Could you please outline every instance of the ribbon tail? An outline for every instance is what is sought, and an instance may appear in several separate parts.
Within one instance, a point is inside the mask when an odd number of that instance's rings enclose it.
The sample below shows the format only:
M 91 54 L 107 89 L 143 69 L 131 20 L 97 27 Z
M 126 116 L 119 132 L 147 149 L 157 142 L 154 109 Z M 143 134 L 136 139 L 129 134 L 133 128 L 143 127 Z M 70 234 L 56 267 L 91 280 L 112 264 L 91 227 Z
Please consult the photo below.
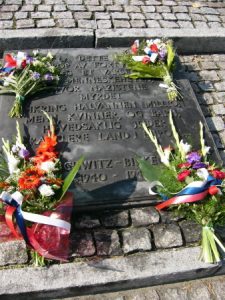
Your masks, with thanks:
M 200 193 L 192 195 L 185 195 L 177 196 L 173 197 L 168 200 L 157 205 L 155 208 L 159 211 L 163 209 L 168 207 L 169 206 L 174 204 L 189 203 L 198 201 L 202 200 L 207 196 L 208 192 L 208 190 L 207 190 Z
M 29 240 L 30 244 L 35 251 L 36 251 L 42 256 L 48 259 L 61 261 L 68 262 L 68 261 L 69 260 L 64 257 L 62 257 L 50 254 L 48 250 L 42 247 L 38 241 L 36 239 L 32 230 L 30 229 L 28 229 L 27 232 L 28 232 Z
M 6 210 L 5 217 L 5 221 L 7 225 L 16 238 L 21 238 L 21 237 L 17 231 L 14 224 L 13 219 L 13 214 L 15 213 L 16 209 L 16 207 L 8 206 Z

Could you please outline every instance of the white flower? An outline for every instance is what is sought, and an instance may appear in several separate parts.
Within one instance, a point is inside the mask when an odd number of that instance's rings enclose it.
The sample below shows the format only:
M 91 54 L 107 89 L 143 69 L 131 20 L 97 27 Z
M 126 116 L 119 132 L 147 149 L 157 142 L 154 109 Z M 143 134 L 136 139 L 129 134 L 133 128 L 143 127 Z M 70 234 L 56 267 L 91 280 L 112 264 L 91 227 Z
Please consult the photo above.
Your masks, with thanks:
M 38 189 L 41 195 L 44 196 L 49 197 L 55 194 L 51 187 L 49 185 L 43 184 L 38 188 Z
M 49 161 L 42 162 L 39 167 L 40 169 L 47 172 L 51 172 L 55 170 L 55 164 L 54 162 L 49 160 Z
M 17 68 L 20 68 L 23 61 L 26 61 L 26 53 L 24 52 L 19 51 L 17 54 L 17 59 L 16 57 L 17 64 Z
M 39 50 L 33 50 L 34 57 L 35 56 L 39 53 Z
M 207 169 L 205 168 L 201 168 L 197 170 L 197 173 L 198 177 L 206 181 L 207 179 L 209 174 Z
M 184 143 L 182 139 L 180 142 L 180 146 L 185 154 L 188 154 L 186 153 L 190 152 L 191 148 L 191 145 L 187 143 Z
M 168 167 L 170 166 L 169 160 L 168 160 L 165 155 L 164 158 L 162 155 L 160 158 L 162 163 Z
M 11 77 L 12 75 L 12 73 L 10 77 L 10 74 L 8 77 L 4 77 L 4 81 L 3 85 L 5 86 L 9 86 L 11 84 L 9 83 L 14 83 L 14 81 Z
M 53 56 L 51 52 L 50 51 L 47 53 L 47 57 L 51 59 L 53 59 Z
M 209 153 L 210 147 L 209 146 L 205 146 L 204 149 L 204 153 L 205 155 Z
M 18 165 L 20 162 L 20 160 L 15 157 L 14 156 L 13 154 L 9 153 L 7 155 L 7 160 L 9 172 L 11 174 L 16 173 L 20 171 L 18 167 Z
M 163 151 L 166 159 L 169 160 L 169 159 L 172 149 L 169 145 L 168 147 L 164 148 L 164 150 Z

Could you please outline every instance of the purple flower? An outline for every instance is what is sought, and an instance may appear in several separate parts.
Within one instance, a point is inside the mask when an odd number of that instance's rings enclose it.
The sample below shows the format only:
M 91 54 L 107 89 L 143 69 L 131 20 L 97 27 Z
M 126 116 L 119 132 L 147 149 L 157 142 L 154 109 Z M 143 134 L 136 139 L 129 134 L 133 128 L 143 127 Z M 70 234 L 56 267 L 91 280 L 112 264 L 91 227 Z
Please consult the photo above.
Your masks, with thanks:
M 159 51 L 159 59 L 161 60 L 165 60 L 167 53 L 165 49 L 163 49 Z
M 26 59 L 27 64 L 31 64 L 33 61 L 34 60 L 33 57 L 29 56 L 27 56 Z
M 189 164 L 194 164 L 196 162 L 200 162 L 201 158 L 201 156 L 197 153 L 199 152 L 192 152 L 188 154 L 187 157 L 187 162 L 191 163 Z
M 30 153 L 29 152 L 27 149 L 23 148 L 21 150 L 20 148 L 19 154 L 18 152 L 19 157 L 26 159 L 29 158 Z
M 54 78 L 52 74 L 48 73 L 47 72 L 44 76 L 44 79 L 47 81 L 52 81 Z
M 32 73 L 32 77 L 35 81 L 36 80 L 40 79 L 40 73 L 36 72 L 34 72 Z
M 198 169 L 203 168 L 207 168 L 207 165 L 204 163 L 200 162 L 197 162 L 195 163 L 194 164 L 192 167 L 192 168 L 197 170 Z

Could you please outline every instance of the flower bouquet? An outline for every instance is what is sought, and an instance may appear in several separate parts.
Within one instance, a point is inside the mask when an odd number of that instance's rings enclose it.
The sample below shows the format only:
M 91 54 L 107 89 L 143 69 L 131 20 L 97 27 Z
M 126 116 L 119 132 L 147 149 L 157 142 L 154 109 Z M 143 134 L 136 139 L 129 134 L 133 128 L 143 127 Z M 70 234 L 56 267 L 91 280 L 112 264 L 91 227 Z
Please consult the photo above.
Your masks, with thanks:
M 200 121 L 200 139 L 201 149 L 198 151 L 191 151 L 191 146 L 180 139 L 178 133 L 174 124 L 171 111 L 169 114 L 169 119 L 175 143 L 175 148 L 170 147 L 163 149 L 150 129 L 149 130 L 144 122 L 142 125 L 147 135 L 155 146 L 161 160 L 162 165 L 156 167 L 152 165 L 147 161 L 141 158 L 137 159 L 144 178 L 150 182 L 149 193 L 152 195 L 160 195 L 163 201 L 155 207 L 159 211 L 168 207 L 173 210 L 176 215 L 184 217 L 193 220 L 202 226 L 201 259 L 208 263 L 220 262 L 220 255 L 219 250 L 225 253 L 225 248 L 217 236 L 214 231 L 215 226 L 225 224 L 225 207 L 224 186 L 225 172 L 206 158 L 210 148 L 206 146 L 203 134 L 203 126 Z
M 173 82 L 172 77 L 172 72 L 174 65 L 175 51 L 173 47 L 172 41 L 168 40 L 154 39 L 155 40 L 145 40 L 140 43 L 139 40 L 135 40 L 135 41 L 131 47 L 131 52 L 125 51 L 124 53 L 116 55 L 115 59 L 120 62 L 124 64 L 127 69 L 132 72 L 124 76 L 135 79 L 142 78 L 148 79 L 150 78 L 163 79 L 164 83 L 159 86 L 166 88 L 169 100 L 171 101 L 175 100 L 178 96 L 178 91 L 176 86 Z
M 54 87 L 57 83 L 59 79 L 59 72 L 57 68 L 53 65 L 53 57 L 50 52 L 46 55 L 42 55 L 37 51 L 33 51 L 33 57 L 24 52 L 19 52 L 16 54 L 6 54 L 4 58 L 4 64 L 2 68 L 0 68 L 0 94 L 15 94 L 15 101 L 13 106 L 9 114 L 10 117 L 22 117 L 23 108 L 23 104 L 27 96 L 34 94 L 40 91 L 48 89 Z
M 30 248 L 34 249 L 34 257 L 37 264 L 40 257 L 49 259 L 53 259 L 62 261 L 68 258 L 69 247 L 70 219 L 73 203 L 73 199 L 72 194 L 67 192 L 67 190 L 74 179 L 83 161 L 83 157 L 80 158 L 74 167 L 64 180 L 62 178 L 62 170 L 58 152 L 56 151 L 57 141 L 52 118 L 46 113 L 45 113 L 50 123 L 50 129 L 48 133 L 37 147 L 35 155 L 31 157 L 29 152 L 23 143 L 18 122 L 17 125 L 17 134 L 15 144 L 11 145 L 8 140 L 3 139 L 3 155 L 0 162 L 0 215 L 4 220 L 14 235 L 18 238 L 22 236 Z

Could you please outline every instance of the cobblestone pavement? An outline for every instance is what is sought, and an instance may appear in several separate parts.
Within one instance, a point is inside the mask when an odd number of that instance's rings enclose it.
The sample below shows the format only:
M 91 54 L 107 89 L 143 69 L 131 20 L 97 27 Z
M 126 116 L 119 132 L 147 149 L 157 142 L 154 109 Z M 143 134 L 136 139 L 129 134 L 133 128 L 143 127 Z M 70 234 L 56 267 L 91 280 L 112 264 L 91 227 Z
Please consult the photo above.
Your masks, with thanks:
M 0 0 L 0 29 L 42 28 L 54 27 L 71 28 L 99 29 L 118 28 L 200 28 L 216 28 L 225 26 L 225 3 L 221 0 L 200 0 L 196 1 L 164 0 Z
M 68 298 L 64 300 L 225 300 L 225 277 L 222 276 L 209 279 L 192 281 L 183 283 L 166 285 L 147 288 L 137 289 L 128 291 L 124 291 L 116 293 L 102 294 L 87 296 Z

